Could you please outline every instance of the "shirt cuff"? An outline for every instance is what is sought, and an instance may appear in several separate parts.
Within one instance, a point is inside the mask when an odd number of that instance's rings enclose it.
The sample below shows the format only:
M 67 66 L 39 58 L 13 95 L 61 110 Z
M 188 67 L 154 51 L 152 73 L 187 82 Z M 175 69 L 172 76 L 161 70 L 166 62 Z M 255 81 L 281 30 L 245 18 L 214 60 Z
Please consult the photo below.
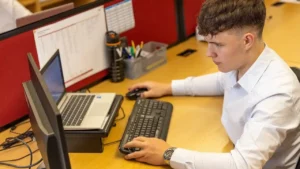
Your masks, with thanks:
M 194 155 L 193 151 L 188 150 L 180 148 L 176 148 L 172 155 L 172 156 L 170 160 L 170 166 L 175 169 L 183 169 L 187 168 L 184 166 L 188 165 L 192 165 L 193 166 L 193 163 Z M 194 168 L 193 167 L 189 167 L 192 168 Z
M 172 90 L 172 95 L 176 96 L 177 94 L 177 96 L 182 95 L 186 95 L 185 92 L 185 86 L 184 88 L 185 84 L 185 80 L 173 80 L 171 84 Z
M 170 166 L 175 169 L 237 169 L 236 165 L 230 153 L 203 153 L 184 149 L 178 148 L 173 152 L 171 159 L 170 160 Z

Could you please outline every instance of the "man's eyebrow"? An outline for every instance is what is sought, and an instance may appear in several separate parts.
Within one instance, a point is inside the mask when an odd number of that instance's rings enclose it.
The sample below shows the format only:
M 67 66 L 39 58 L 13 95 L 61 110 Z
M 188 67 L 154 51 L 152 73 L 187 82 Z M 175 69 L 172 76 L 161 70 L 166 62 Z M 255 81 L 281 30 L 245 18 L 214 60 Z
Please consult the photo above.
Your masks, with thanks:
M 208 41 L 208 43 L 219 45 L 223 43 L 212 41 Z

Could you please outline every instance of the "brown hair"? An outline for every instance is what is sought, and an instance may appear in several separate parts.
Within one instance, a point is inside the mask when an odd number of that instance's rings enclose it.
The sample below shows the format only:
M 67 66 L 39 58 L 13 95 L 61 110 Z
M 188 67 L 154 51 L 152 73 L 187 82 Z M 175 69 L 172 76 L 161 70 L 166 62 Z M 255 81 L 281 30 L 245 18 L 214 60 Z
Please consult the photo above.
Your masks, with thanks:
M 232 29 L 237 28 L 242 28 L 248 26 L 254 27 L 258 30 L 258 35 L 261 39 L 266 15 L 266 10 L 265 5 L 263 0 L 206 0 L 203 4 L 200 14 L 198 18 L 198 24 L 199 34 L 204 36 L 211 35 L 215 35 L 221 32 Z

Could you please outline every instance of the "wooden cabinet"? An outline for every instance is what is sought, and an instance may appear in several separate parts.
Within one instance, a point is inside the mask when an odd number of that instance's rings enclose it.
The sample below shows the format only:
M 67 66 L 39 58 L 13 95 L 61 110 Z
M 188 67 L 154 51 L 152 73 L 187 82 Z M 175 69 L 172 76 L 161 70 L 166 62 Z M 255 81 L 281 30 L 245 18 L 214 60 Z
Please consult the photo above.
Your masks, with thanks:
M 34 13 L 43 10 L 54 7 L 70 2 L 74 2 L 76 7 L 76 0 L 18 0 L 19 2 L 32 12 Z M 80 3 L 85 3 L 81 1 L 92 1 L 90 0 L 80 0 Z
M 94 1 L 96 0 L 18 0 L 19 2 L 32 12 L 38 12 L 42 10 L 43 10 L 57 6 L 67 3 L 72 2 L 74 2 L 75 6 L 80 6 Z
M 19 2 L 32 12 L 36 12 L 41 11 L 40 0 L 19 0 Z

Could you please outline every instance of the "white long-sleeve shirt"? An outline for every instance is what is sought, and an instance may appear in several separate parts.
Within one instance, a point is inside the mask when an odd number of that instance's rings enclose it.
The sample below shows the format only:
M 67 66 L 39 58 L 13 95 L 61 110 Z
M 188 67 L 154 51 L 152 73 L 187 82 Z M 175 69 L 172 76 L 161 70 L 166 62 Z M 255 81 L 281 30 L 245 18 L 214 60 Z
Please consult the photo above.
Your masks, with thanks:
M 23 6 L 16 0 L 0 0 L 0 34 L 16 28 L 16 19 L 21 17 L 26 16 L 31 14 L 32 13 Z
M 300 147 L 300 129 L 299 125 L 300 121 L 300 85 L 296 77 L 289 67 L 273 50 L 266 46 L 262 53 L 256 61 L 242 77 L 241 79 L 237 81 L 237 72 L 233 71 L 228 73 L 216 73 L 198 77 L 192 77 L 182 80 L 176 80 L 172 81 L 172 89 L 173 95 L 224 95 L 224 100 L 222 117 L 221 121 L 231 141 L 235 144 L 235 148 L 229 153 L 209 153 L 192 151 L 180 148 L 176 149 L 172 156 L 170 163 L 172 168 L 179 169 L 278 169 L 295 169 L 299 157 Z

